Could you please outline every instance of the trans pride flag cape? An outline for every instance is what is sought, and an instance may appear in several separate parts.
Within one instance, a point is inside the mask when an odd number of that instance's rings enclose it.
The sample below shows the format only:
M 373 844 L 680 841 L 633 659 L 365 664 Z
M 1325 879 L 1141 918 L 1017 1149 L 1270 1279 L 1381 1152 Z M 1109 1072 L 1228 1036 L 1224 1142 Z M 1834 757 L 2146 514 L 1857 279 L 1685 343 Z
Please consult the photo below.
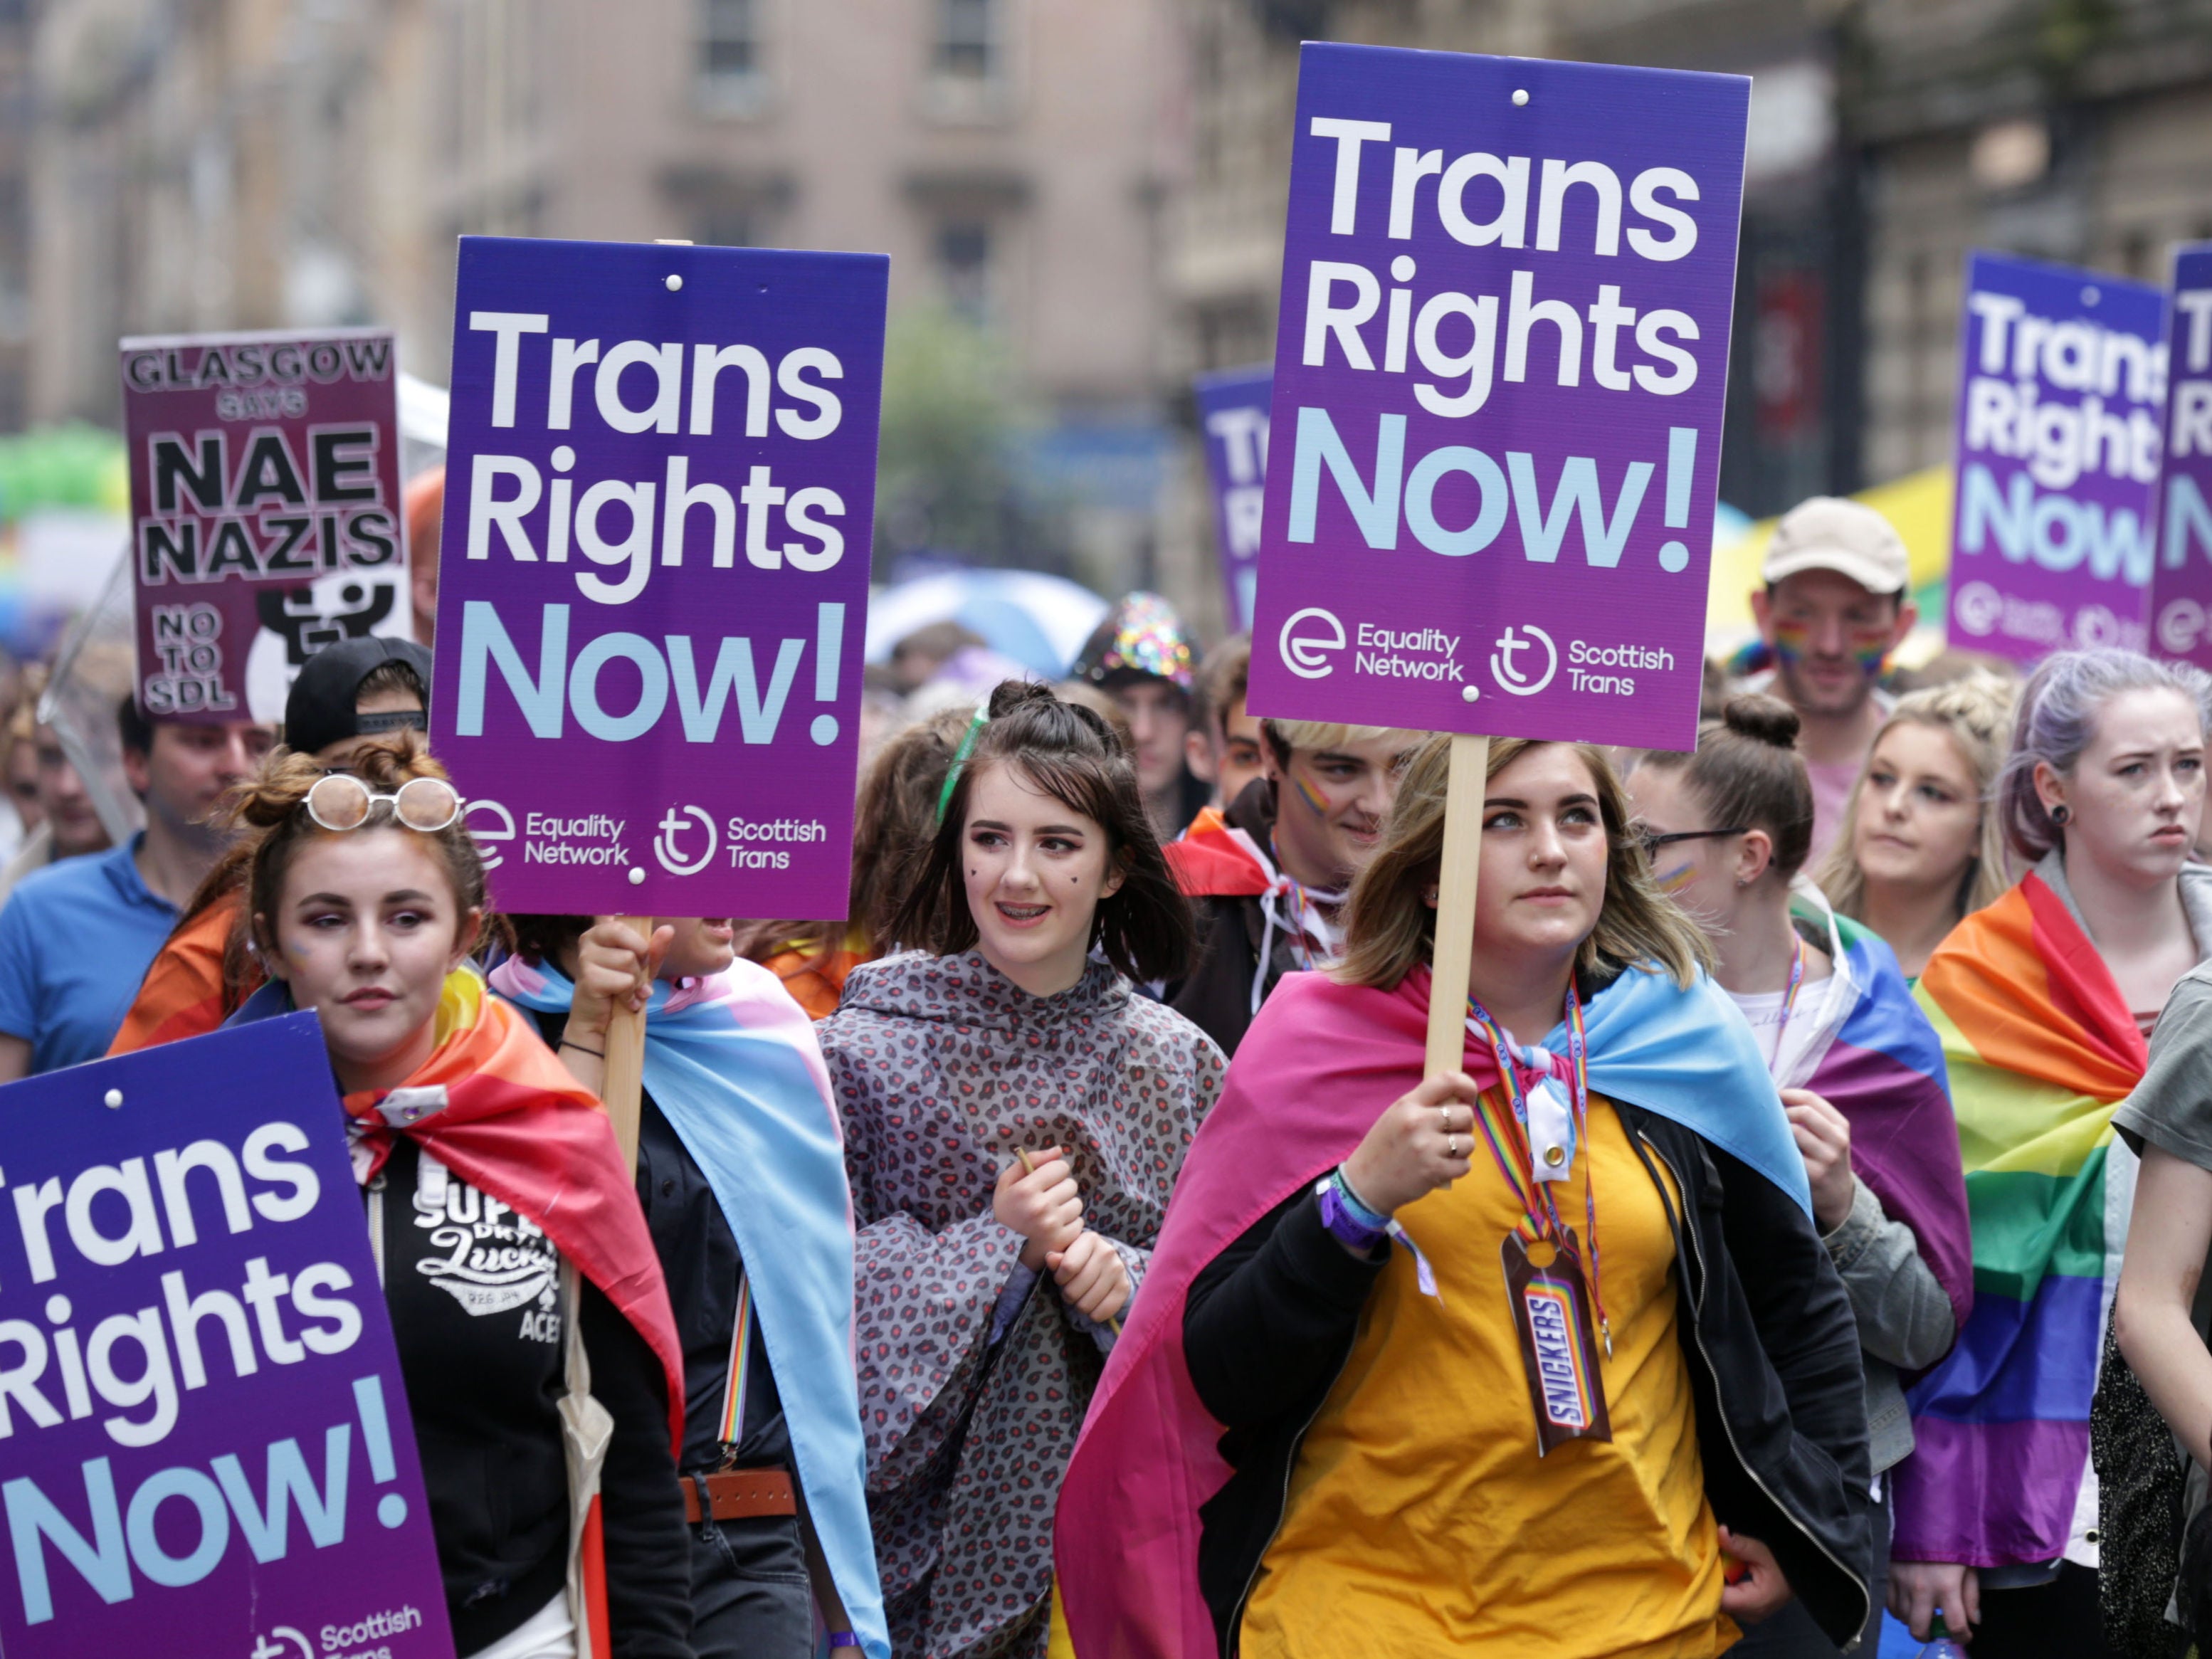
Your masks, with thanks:
M 1892 1557 L 1991 1566 L 2051 1562 L 2065 1551 L 2087 1458 L 2103 1313 L 2118 1271 L 2125 1217 L 2108 1226 L 2106 1169 L 2114 1109 L 2145 1073 L 2148 1047 L 2099 953 L 2057 892 L 2033 872 L 1989 907 L 1967 917 L 1934 954 L 1920 982 L 1917 998 L 1942 1042 L 1958 1125 L 1972 1229 L 1975 1295 L 1972 1313 L 1951 1355 L 1910 1389 L 1917 1451 L 1896 1470 L 1897 1525 Z
M 854 1221 L 841 1129 L 826 1067 L 811 1023 L 772 973 L 740 957 L 725 973 L 675 986 L 656 980 L 647 1010 L 642 1084 L 703 1172 L 738 1244 L 784 1412 L 809 1517 L 849 1622 L 870 1659 L 888 1659 L 890 1644 L 866 1505 L 866 1468 L 854 1352 Z M 493 971 L 489 982 L 501 995 L 534 1012 L 566 1012 L 574 987 L 550 962 L 535 967 L 512 957 Z
M 1061 1485 L 1054 1546 L 1058 1591 L 1053 1654 L 1083 1659 L 1200 1659 L 1218 1650 L 1214 1626 L 1197 1579 L 1200 1509 L 1230 1478 L 1218 1444 L 1224 1430 L 1198 1399 L 1182 1355 L 1182 1318 L 1189 1286 L 1208 1262 L 1276 1205 L 1352 1153 L 1382 1109 L 1421 1079 L 1431 974 L 1423 966 L 1391 991 L 1341 985 L 1321 973 L 1287 974 L 1261 1010 L 1186 1160 L 1144 1284 L 1111 1354 Z M 1590 1091 L 1676 1121 L 1742 1161 L 1810 1211 L 1805 1168 L 1753 1036 L 1721 991 L 1705 977 L 1683 990 L 1662 973 L 1629 969 L 1591 1000 L 1586 1009 Z M 1469 1040 L 1462 1068 L 1484 1089 L 1496 1083 L 1495 1058 L 1485 1040 Z M 1556 1026 L 1541 1044 L 1557 1057 L 1566 1054 L 1565 1032 Z

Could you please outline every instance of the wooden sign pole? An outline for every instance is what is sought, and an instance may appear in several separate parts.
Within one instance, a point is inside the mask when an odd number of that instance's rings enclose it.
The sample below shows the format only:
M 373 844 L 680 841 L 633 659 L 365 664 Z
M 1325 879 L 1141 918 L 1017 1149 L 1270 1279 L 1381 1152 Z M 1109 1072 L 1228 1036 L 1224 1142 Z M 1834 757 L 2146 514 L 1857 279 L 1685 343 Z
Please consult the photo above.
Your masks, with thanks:
M 1481 824 L 1491 738 L 1454 734 L 1451 740 L 1444 831 L 1439 878 L 1425 1072 L 1430 1077 L 1460 1070 L 1462 1064 L 1481 839 Z
M 606 1108 L 626 1168 L 635 1174 L 641 1113 L 641 1074 L 646 1029 L 646 1012 L 618 1006 L 611 1014 L 606 1036 L 601 1098 Z M 650 936 L 653 917 L 614 916 L 617 924 L 635 925 Z

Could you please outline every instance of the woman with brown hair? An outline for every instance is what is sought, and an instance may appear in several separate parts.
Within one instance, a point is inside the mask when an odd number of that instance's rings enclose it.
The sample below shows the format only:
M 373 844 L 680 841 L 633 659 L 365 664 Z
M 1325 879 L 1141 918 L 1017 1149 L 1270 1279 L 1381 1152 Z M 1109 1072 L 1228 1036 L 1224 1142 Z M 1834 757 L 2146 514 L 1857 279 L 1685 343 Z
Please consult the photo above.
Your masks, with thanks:
M 457 1652 L 499 1659 L 571 1659 L 591 1628 L 592 1652 L 640 1659 L 690 1659 L 690 1576 L 673 1447 L 683 1426 L 683 1365 L 660 1267 L 604 1110 L 562 1068 L 522 1014 L 491 995 L 467 961 L 488 917 L 483 866 L 454 789 L 412 732 L 362 744 L 340 773 L 301 753 L 278 757 L 240 791 L 234 821 L 254 836 L 243 890 L 255 947 L 271 979 L 233 1016 L 235 1024 L 310 1008 L 318 1014 L 345 1109 L 421 1459 Z M 591 1593 L 599 1565 L 572 1534 L 572 1488 L 562 1420 L 612 1416 L 598 1491 L 603 1522 L 603 1596 Z
M 1843 1288 L 1810 1220 L 1803 1166 L 1751 1038 L 1705 975 L 1705 941 L 1652 883 L 1610 763 L 1595 747 L 1507 740 L 1491 744 L 1462 1069 L 1423 1077 L 1449 744 L 1434 738 L 1410 763 L 1379 849 L 1351 891 L 1346 955 L 1332 975 L 1291 975 L 1262 1009 L 1187 1164 L 1146 1290 L 1103 1382 L 1063 1488 L 1056 1568 L 1077 1656 L 1549 1654 L 1563 1659 L 1715 1656 L 1795 1594 L 1837 1641 L 1856 1633 L 1869 1613 L 1869 1471 L 1856 1334 Z
M 843 1121 L 855 1215 L 860 1418 L 867 1442 L 871 1519 L 895 1653 L 916 1656 L 1043 1654 L 1056 1485 L 1103 1362 L 1147 1263 L 1185 1148 L 1219 1085 L 1224 1061 L 1205 1034 L 1133 985 L 1181 971 L 1193 924 L 1160 854 L 1130 760 L 1103 720 L 1040 686 L 1006 682 L 962 740 L 934 807 L 940 820 L 891 933 L 921 949 L 854 969 L 838 1011 L 817 1028 Z

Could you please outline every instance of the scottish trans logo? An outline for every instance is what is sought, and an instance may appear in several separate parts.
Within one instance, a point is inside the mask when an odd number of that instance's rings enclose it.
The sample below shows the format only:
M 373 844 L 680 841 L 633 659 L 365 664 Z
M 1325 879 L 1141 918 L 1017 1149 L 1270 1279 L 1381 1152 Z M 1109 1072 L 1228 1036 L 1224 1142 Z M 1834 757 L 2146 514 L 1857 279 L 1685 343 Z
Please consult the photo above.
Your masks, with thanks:
M 676 875 L 688 877 L 700 872 L 712 860 L 717 849 L 718 836 L 714 820 L 703 810 L 693 805 L 672 806 L 660 823 L 653 843 L 653 854 L 665 869 Z M 685 856 L 687 850 L 696 845 L 696 857 Z
M 1499 635 L 1489 660 L 1490 672 L 1499 687 L 1512 696 L 1528 696 L 1543 691 L 1552 682 L 1558 670 L 1558 652 L 1547 632 L 1531 624 L 1522 624 L 1517 630 L 1509 624 Z

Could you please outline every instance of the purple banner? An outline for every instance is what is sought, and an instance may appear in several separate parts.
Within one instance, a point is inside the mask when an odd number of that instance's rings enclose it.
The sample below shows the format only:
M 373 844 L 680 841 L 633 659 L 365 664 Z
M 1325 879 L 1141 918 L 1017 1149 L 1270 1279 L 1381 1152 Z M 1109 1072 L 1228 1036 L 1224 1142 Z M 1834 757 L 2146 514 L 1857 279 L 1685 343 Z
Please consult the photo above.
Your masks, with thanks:
M 500 908 L 531 913 L 842 917 L 848 896 L 888 264 L 882 256 L 468 237 L 459 253 L 434 720 L 434 744 L 470 799 L 468 822 L 487 855 Z
M 1249 631 L 1252 626 L 1264 505 L 1264 486 L 1273 375 L 1272 366 L 1261 366 L 1200 375 L 1193 383 L 1214 505 L 1218 553 L 1232 631 Z
M 1332 45 L 1306 45 L 1302 58 L 1275 374 L 1273 465 L 1267 475 L 1251 688 L 1252 710 L 1274 716 L 1680 749 L 1694 739 L 1737 242 L 1749 82 L 1745 77 Z
M 9 1578 L 0 1592 L 0 1646 L 11 1659 L 157 1654 L 169 1659 L 453 1659 L 444 1595 L 400 1372 L 319 1022 L 304 1013 L 41 1076 L 0 1090 L 9 1127 L 5 1171 L 10 1224 L 0 1227 L 0 1498 L 9 1539 Z
M 124 339 L 121 359 L 133 520 L 139 703 L 151 717 L 212 721 L 281 721 L 290 683 L 307 657 L 324 646 L 364 635 L 408 636 L 413 632 L 400 487 L 393 340 L 388 331 L 350 330 L 313 333 L 205 335 Z
M 2164 393 L 2164 299 L 2159 289 L 2100 273 L 1978 252 L 1969 256 L 1964 314 L 1948 639 L 1952 645 L 2028 663 L 2058 647 L 2110 645 L 2142 649 L 2155 540 L 2153 511 Z
M 2180 658 L 2212 669 L 2212 243 L 2199 243 L 2177 251 L 2172 289 L 2167 356 L 2169 373 L 2164 451 L 2157 519 L 2160 555 L 2150 592 L 2152 648 L 2160 655 Z

